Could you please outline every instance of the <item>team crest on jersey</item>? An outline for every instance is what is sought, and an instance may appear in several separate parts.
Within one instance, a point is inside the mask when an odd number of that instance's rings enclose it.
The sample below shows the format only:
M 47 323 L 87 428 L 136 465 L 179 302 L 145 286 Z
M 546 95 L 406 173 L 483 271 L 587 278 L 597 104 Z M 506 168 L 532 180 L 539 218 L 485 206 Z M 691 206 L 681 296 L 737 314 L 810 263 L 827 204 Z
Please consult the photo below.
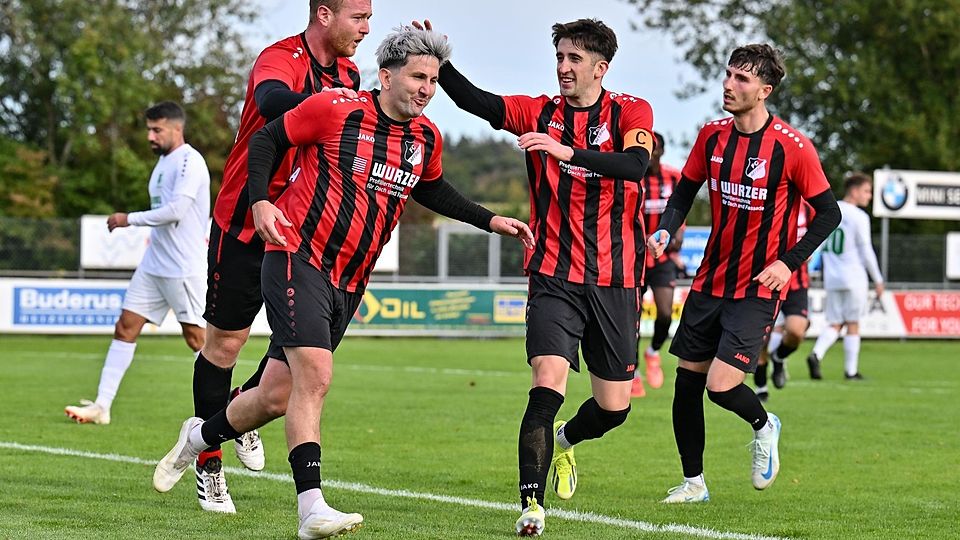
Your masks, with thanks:
M 590 128 L 588 130 L 588 143 L 593 146 L 598 146 L 610 140 L 610 134 L 606 122 L 596 127 Z
M 404 160 L 414 166 L 418 165 L 422 162 L 423 156 L 423 145 L 415 141 L 406 141 L 404 144 Z
M 748 162 L 745 171 L 746 176 L 754 180 L 758 180 L 764 177 L 767 173 L 766 168 L 767 160 L 758 158 L 748 158 Z

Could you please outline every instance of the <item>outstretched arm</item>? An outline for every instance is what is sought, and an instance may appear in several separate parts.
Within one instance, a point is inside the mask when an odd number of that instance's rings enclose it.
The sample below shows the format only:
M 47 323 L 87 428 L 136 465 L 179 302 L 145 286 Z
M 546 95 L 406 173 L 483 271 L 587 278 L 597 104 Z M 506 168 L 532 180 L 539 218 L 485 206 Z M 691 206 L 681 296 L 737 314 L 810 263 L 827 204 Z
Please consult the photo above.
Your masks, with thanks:
M 494 129 L 503 129 L 506 108 L 502 97 L 483 90 L 474 85 L 449 62 L 440 67 L 438 81 L 441 86 L 458 107 L 489 122 Z
M 418 183 L 412 190 L 412 195 L 415 201 L 432 211 L 450 218 L 470 224 L 482 230 L 515 237 L 521 240 L 527 248 L 533 249 L 533 237 L 532 232 L 526 224 L 516 219 L 498 216 L 488 209 L 466 198 L 441 176 L 435 180 Z

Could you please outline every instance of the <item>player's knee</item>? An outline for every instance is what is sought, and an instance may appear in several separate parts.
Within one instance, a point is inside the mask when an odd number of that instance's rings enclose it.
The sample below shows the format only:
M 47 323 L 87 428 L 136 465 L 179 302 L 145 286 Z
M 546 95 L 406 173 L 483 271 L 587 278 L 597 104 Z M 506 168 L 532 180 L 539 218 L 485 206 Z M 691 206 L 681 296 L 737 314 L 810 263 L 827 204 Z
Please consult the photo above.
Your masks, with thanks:
M 241 349 L 245 343 L 245 338 L 217 333 L 212 333 L 206 341 L 201 343 L 204 355 L 210 362 L 222 368 L 230 368 L 235 365 Z
M 140 332 L 140 327 L 138 325 L 132 324 L 121 317 L 115 325 L 114 334 L 114 339 L 129 343 L 135 342 Z
M 289 388 L 285 388 L 267 392 L 262 392 L 260 400 L 260 405 L 263 411 L 272 418 L 277 418 L 285 416 L 290 395 Z

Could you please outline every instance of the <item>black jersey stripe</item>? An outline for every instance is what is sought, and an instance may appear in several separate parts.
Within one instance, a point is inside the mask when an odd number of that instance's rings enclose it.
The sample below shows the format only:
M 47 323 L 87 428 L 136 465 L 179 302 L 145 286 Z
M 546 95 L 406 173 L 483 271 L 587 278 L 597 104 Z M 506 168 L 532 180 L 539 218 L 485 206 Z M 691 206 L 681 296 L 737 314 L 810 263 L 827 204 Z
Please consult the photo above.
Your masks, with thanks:
M 302 240 L 297 252 L 298 256 L 305 260 L 310 260 L 313 254 L 312 240 L 327 202 L 327 198 L 330 182 L 329 166 L 322 145 L 317 145 L 315 149 L 318 162 L 318 173 L 310 206 L 301 226 L 300 233 Z
M 739 280 L 739 273 L 741 264 L 750 263 L 744 260 L 744 250 L 748 254 L 760 247 L 759 243 L 752 246 L 747 246 L 745 241 L 751 218 L 752 211 L 748 209 L 732 209 L 735 215 L 733 241 L 729 251 L 728 265 L 724 275 L 724 296 L 731 296 L 736 293 Z M 747 141 L 745 152 L 741 151 L 742 143 L 738 140 L 734 146 L 739 154 L 743 155 L 742 168 L 736 183 L 746 186 L 752 186 L 754 180 L 748 176 L 746 164 L 750 156 L 759 156 L 764 132 L 761 130 L 746 137 Z M 721 181 L 727 180 L 734 184 L 734 178 L 738 175 L 732 174 L 720 177 Z
M 776 199 L 783 179 L 785 156 L 784 148 L 777 142 L 775 142 L 768 163 L 767 197 L 764 207 L 761 224 L 759 229 L 751 263 L 751 281 L 745 291 L 746 296 L 751 297 L 759 296 L 759 282 L 752 279 L 765 268 L 769 246 L 769 239 L 771 232 L 780 237 L 781 247 L 781 254 L 787 239 L 788 227 L 783 226 L 789 222 L 790 209 L 793 203 L 792 190 L 788 189 L 788 199 L 787 210 L 779 224 L 775 222 Z
M 624 270 L 624 256 L 623 229 L 625 225 L 620 217 L 624 214 L 625 184 L 622 179 L 612 179 L 614 186 L 613 202 L 610 215 L 611 257 L 612 264 L 611 275 L 611 286 L 622 287 L 625 281 Z M 614 151 L 623 152 L 623 134 L 620 129 L 620 118 L 622 111 L 622 106 L 615 101 L 610 100 L 610 117 L 609 124 L 614 140 Z M 638 256 L 639 263 L 635 265 L 635 283 L 638 287 L 643 258 Z M 634 231 L 640 236 L 642 227 Z M 637 250 L 636 241 L 633 249 Z M 637 216 L 633 216 L 635 224 Z M 596 254 L 592 259 L 596 260 Z
M 549 210 L 551 205 L 552 191 L 547 178 L 547 155 L 542 152 L 526 152 L 527 173 L 530 191 L 534 199 L 534 211 L 537 219 L 536 244 L 528 264 L 528 270 L 535 272 L 540 270 L 547 250 Z M 551 100 L 542 109 L 537 122 L 537 133 L 549 133 L 549 124 L 558 106 Z
M 707 271 L 704 277 L 703 292 L 707 294 L 713 294 L 714 282 L 717 268 L 720 263 L 720 257 L 723 250 L 723 244 L 722 232 L 729 218 L 728 209 L 722 202 L 718 205 L 720 215 L 718 221 L 716 215 L 712 216 L 717 223 L 713 225 L 708 243 L 709 253 L 705 253 L 705 259 L 708 260 Z M 729 177 L 736 151 L 736 142 L 735 135 L 731 134 L 726 142 L 726 146 L 718 180 Z M 719 144 L 721 133 L 719 132 L 710 137 L 705 146 L 705 163 L 709 163 L 714 151 Z M 716 185 L 716 190 L 720 191 L 720 186 Z M 718 197 L 722 197 L 722 193 L 718 193 Z
M 328 270 L 334 268 L 335 262 L 347 236 L 350 234 L 353 215 L 356 210 L 356 200 L 358 193 L 362 188 L 358 188 L 352 167 L 356 157 L 361 123 L 364 116 L 364 110 L 358 110 L 349 114 L 345 120 L 338 145 L 337 161 L 336 166 L 342 179 L 342 195 L 335 223 L 330 236 L 326 241 L 321 258 L 322 268 Z
M 583 206 L 582 235 L 584 247 L 584 260 L 583 281 L 589 283 L 596 283 L 599 275 L 598 258 L 598 225 L 601 194 L 601 184 L 596 180 L 586 182 L 585 189 L 585 196 Z M 598 126 L 603 123 L 601 119 L 602 96 L 597 102 L 587 113 L 587 128 Z M 592 144 L 588 135 L 584 147 L 589 150 L 600 151 L 600 145 Z M 607 131 L 612 134 L 615 130 L 615 124 L 610 123 Z
M 571 251 L 573 239 L 573 233 L 571 225 L 571 198 L 573 186 L 573 180 L 570 174 L 560 167 L 558 176 L 557 199 L 560 217 L 558 229 L 559 242 L 556 268 L 552 276 L 565 280 L 569 279 L 571 263 Z M 563 109 L 563 121 L 564 129 L 559 142 L 565 146 L 580 147 L 584 146 L 575 146 L 574 138 L 577 114 L 574 108 L 568 106 Z

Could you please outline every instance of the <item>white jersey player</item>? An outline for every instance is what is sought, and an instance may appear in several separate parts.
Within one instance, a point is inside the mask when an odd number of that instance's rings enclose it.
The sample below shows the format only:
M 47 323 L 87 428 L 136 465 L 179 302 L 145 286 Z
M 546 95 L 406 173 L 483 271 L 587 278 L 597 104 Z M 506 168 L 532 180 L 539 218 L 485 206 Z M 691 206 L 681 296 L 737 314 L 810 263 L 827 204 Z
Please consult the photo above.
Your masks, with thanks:
M 872 245 L 869 216 L 862 208 L 870 203 L 872 196 L 872 182 L 869 176 L 860 172 L 847 175 L 845 183 L 845 196 L 839 203 L 842 216 L 841 225 L 824 241 L 822 253 L 824 284 L 826 290 L 825 319 L 828 325 L 819 336 L 808 359 L 811 378 L 821 379 L 820 362 L 831 345 L 838 339 L 841 328 L 846 326 L 846 334 L 843 341 L 845 378 L 850 381 L 863 379 L 858 369 L 860 345 L 859 320 L 867 305 L 868 289 L 868 276 L 873 281 L 878 298 L 883 294 L 884 284 Z
M 122 379 L 133 358 L 137 339 L 147 321 L 159 326 L 171 309 L 181 325 L 184 338 L 188 346 L 196 352 L 202 347 L 204 339 L 204 321 L 202 316 L 206 291 L 206 253 L 210 206 L 210 175 L 203 156 L 184 141 L 183 131 L 186 115 L 177 103 L 163 102 L 146 110 L 148 140 L 153 151 L 160 156 L 151 176 L 149 187 L 151 210 L 131 213 L 116 212 L 107 219 L 108 230 L 132 225 L 152 227 L 149 244 L 142 260 L 131 279 L 105 360 L 95 401 L 82 400 L 81 405 L 66 407 L 65 414 L 79 423 L 109 424 L 111 407 Z

